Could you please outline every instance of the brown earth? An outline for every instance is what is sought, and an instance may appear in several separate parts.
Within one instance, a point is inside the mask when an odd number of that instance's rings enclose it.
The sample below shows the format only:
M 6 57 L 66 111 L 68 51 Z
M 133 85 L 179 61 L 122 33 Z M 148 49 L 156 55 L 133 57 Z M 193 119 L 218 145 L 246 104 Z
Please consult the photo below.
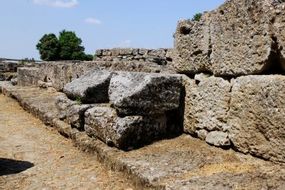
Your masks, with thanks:
M 59 135 L 56 131 L 49 127 L 45 126 L 42 122 L 23 110 L 16 101 L 2 95 L 0 95 L 0 189 L 30 189 L 46 189 L 44 190 L 56 189 L 133 189 L 133 187 L 128 179 L 123 178 L 121 173 L 117 173 L 107 169 L 97 161 L 95 157 L 81 151 L 74 147 L 71 141 Z

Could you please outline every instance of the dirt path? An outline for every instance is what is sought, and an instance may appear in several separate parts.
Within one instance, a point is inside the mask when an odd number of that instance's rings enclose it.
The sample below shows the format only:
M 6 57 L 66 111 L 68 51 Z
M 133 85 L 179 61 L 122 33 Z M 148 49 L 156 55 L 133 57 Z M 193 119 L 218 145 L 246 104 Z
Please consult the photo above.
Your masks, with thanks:
M 56 132 L 43 124 L 31 115 L 27 113 L 19 106 L 17 102 L 0 94 L 0 189 L 45 189 L 45 190 L 60 189 L 133 189 L 128 180 L 120 177 L 120 174 L 108 170 L 98 162 L 95 158 L 80 151 L 72 145 L 71 141 L 61 136 Z

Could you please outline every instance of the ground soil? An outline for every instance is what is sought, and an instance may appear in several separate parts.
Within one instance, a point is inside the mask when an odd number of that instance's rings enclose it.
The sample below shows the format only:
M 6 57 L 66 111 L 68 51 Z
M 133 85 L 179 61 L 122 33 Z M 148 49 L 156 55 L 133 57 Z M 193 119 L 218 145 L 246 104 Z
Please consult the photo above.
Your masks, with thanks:
M 110 189 L 114 190 L 119 189 L 134 189 L 129 180 L 123 177 L 121 173 L 117 173 L 110 170 L 105 167 L 96 160 L 95 156 L 82 152 L 72 145 L 71 141 L 59 135 L 56 131 L 49 127 L 44 125 L 42 122 L 23 110 L 16 101 L 10 98 L 0 95 L 0 189 L 22 189 L 43 189 L 47 190 L 58 189 Z

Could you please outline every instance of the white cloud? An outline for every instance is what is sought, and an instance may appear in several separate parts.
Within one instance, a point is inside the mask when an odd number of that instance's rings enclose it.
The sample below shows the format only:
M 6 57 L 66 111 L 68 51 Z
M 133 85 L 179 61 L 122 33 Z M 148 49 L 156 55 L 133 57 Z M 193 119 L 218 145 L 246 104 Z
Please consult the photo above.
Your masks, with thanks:
M 96 25 L 100 25 L 102 22 L 98 19 L 90 17 L 91 18 L 86 18 L 85 21 L 85 23 Z
M 52 7 L 63 8 L 72 8 L 78 5 L 80 3 L 76 0 L 33 0 L 33 3 L 40 5 L 48 6 Z

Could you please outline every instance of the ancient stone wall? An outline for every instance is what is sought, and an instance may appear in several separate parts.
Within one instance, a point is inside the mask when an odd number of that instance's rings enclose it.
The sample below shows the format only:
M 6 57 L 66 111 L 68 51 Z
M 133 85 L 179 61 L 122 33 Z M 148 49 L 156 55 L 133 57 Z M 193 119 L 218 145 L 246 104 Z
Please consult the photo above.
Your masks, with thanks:
M 230 0 L 215 10 L 204 14 L 200 21 L 183 20 L 179 21 L 175 36 L 175 47 L 174 66 L 179 73 L 192 74 L 197 74 L 203 72 L 210 73 L 216 76 L 234 77 L 243 75 L 273 73 L 284 73 L 284 34 L 283 30 L 285 26 L 283 21 L 285 17 L 283 1 L 269 0 L 258 1 L 252 0 Z
M 75 62 L 69 61 L 61 61 L 57 62 L 47 62 L 41 63 L 39 67 L 38 66 L 37 71 L 35 74 L 38 81 L 39 79 L 39 85 L 44 86 L 46 85 L 54 88 L 59 91 L 62 91 L 64 85 L 78 78 L 87 72 L 96 69 L 101 69 L 116 71 L 132 71 L 136 72 L 159 73 L 175 73 L 171 67 L 163 65 L 159 65 L 155 63 L 151 62 L 127 61 L 73 61 Z M 21 68 L 20 72 L 18 72 L 19 77 L 18 77 L 20 85 L 28 85 L 27 80 L 33 81 L 30 85 L 37 85 L 37 81 L 33 79 L 26 79 L 30 77 L 28 76 L 35 77 L 31 75 L 25 75 L 32 69 L 30 68 Z M 22 79 L 25 79 L 25 81 L 21 82 Z
M 284 34 L 281 30 L 285 27 L 284 23 L 285 15 L 285 2 L 269 0 L 257 1 L 249 0 L 230 0 L 215 10 L 204 14 L 200 21 L 184 20 L 178 22 L 175 38 L 175 45 L 173 66 L 177 72 L 187 74 L 184 78 L 185 94 L 184 131 L 201 139 L 212 145 L 222 147 L 231 147 L 244 153 L 248 153 L 267 160 L 285 162 L 284 140 L 285 129 L 284 125 L 285 121 L 283 117 L 285 104 L 282 83 L 285 78 L 283 45 L 285 41 Z
M 70 109 L 65 104 L 68 100 L 60 100 L 61 109 L 70 112 L 63 114 L 67 122 L 84 130 L 91 136 L 95 136 L 108 144 L 110 143 L 122 149 L 143 141 L 142 134 L 146 134 L 148 139 L 154 139 L 170 129 L 165 126 L 174 126 L 178 123 L 183 122 L 184 132 L 199 138 L 214 146 L 230 148 L 268 160 L 285 163 L 285 128 L 284 109 L 285 105 L 284 96 L 284 44 L 285 40 L 283 32 L 285 16 L 285 2 L 269 0 L 258 1 L 248 0 L 230 0 L 216 10 L 203 15 L 200 21 L 179 21 L 175 37 L 175 51 L 162 50 L 124 49 L 99 50 L 95 53 L 99 61 L 87 62 L 65 62 L 45 63 L 35 71 L 19 72 L 20 85 L 34 85 L 34 79 L 41 81 L 40 85 L 50 86 L 59 90 L 63 90 L 72 101 Z M 183 85 L 180 92 L 175 86 L 181 85 L 170 73 L 183 73 Z M 96 107 L 72 106 L 76 100 L 83 103 L 105 103 Z M 135 135 L 134 141 L 127 141 L 131 135 Z M 84 118 L 84 128 L 78 120 Z M 158 58 L 167 62 L 154 61 Z M 141 127 L 146 125 L 147 129 Z
M 148 62 L 152 62 L 160 65 L 164 65 L 168 64 L 172 62 L 172 49 L 148 49 L 128 48 L 116 48 L 112 49 L 100 49 L 96 51 L 95 56 L 95 60 L 106 61 L 133 61 Z

